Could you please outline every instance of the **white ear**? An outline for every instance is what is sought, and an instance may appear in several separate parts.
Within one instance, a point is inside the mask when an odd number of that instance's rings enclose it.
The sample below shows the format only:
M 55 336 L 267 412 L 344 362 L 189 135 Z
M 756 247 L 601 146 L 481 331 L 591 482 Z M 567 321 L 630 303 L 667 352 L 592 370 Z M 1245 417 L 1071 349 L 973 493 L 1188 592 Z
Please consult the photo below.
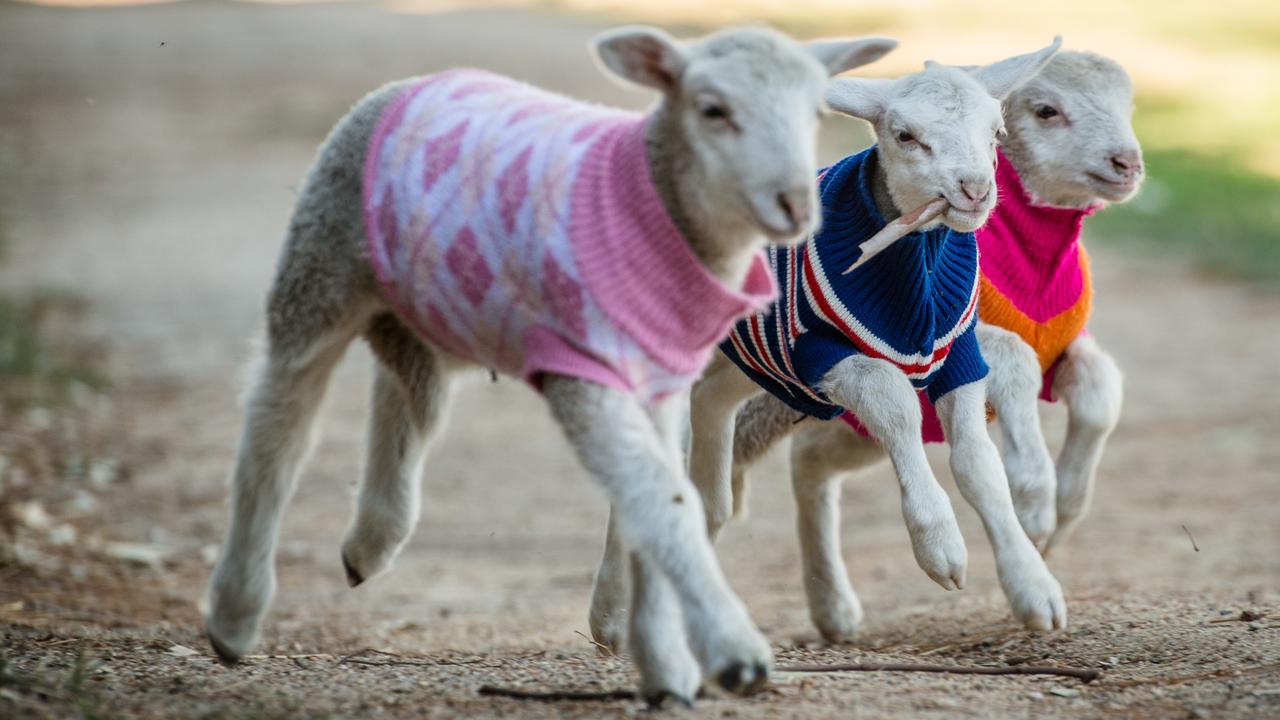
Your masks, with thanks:
M 635 84 L 667 92 L 674 88 L 683 72 L 686 62 L 684 54 L 678 42 L 664 31 L 649 26 L 626 26 L 602 33 L 594 39 L 593 46 L 597 60 L 610 74 Z
M 995 98 L 1003 101 L 1017 88 L 1035 76 L 1049 61 L 1061 46 L 1061 36 L 1056 36 L 1051 45 L 1036 52 L 1016 56 L 988 65 L 969 70 L 972 76 Z
M 840 113 L 863 119 L 874 123 L 884 111 L 885 103 L 892 80 L 848 77 L 832 79 L 829 83 L 825 95 L 825 99 L 830 108 Z
M 897 47 L 898 41 L 884 37 L 867 37 L 869 38 L 821 40 L 804 43 L 804 48 L 814 57 L 827 68 L 830 75 L 836 75 L 855 68 L 869 64 L 879 59 Z

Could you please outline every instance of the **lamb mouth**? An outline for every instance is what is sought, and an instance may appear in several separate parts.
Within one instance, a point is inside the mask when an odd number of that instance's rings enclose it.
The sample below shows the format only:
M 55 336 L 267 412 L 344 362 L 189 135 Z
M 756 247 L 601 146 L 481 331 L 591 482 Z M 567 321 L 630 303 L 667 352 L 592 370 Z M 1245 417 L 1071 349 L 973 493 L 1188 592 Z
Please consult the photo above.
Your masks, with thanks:
M 1096 183 L 1104 187 L 1126 192 L 1136 188 L 1138 181 L 1136 177 L 1122 180 L 1110 180 L 1096 173 L 1090 172 L 1085 172 L 1087 177 Z
M 981 209 L 966 210 L 949 203 L 944 211 L 947 216 L 955 221 L 976 222 L 983 216 L 985 210 Z

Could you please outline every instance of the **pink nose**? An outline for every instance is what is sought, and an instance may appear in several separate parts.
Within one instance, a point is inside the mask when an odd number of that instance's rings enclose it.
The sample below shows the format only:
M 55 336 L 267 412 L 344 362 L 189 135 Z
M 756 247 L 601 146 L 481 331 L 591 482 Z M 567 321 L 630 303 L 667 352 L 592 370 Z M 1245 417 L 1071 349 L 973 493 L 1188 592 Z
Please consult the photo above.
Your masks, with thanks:
M 980 179 L 974 178 L 960 180 L 960 188 L 963 195 L 971 202 L 973 209 L 975 209 L 985 201 L 991 192 L 992 183 L 990 179 L 984 178 Z
M 1143 165 L 1141 156 L 1138 151 L 1130 149 L 1113 154 L 1109 159 L 1114 170 L 1121 176 L 1125 178 L 1132 178 L 1143 173 Z

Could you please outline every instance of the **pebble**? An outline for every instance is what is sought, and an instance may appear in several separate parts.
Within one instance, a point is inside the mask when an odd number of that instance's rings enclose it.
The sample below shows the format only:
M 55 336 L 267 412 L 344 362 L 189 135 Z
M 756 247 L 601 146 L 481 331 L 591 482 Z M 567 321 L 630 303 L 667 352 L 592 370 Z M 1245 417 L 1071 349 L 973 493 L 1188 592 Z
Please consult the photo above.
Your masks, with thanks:
M 1064 687 L 1055 687 L 1048 690 L 1052 694 L 1061 697 L 1077 697 L 1081 695 L 1081 691 L 1077 689 Z

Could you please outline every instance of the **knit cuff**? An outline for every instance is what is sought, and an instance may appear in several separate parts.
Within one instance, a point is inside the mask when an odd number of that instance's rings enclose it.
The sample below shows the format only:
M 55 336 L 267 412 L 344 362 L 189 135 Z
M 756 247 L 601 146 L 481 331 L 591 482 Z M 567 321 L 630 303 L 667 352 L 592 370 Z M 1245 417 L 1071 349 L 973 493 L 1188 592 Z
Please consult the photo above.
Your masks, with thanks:
M 802 334 L 795 342 L 792 358 L 798 379 L 811 389 L 825 397 L 824 382 L 829 372 L 843 360 L 860 353 L 848 339 L 815 329 Z
M 930 381 L 927 390 L 929 400 L 934 403 L 949 392 L 957 388 L 986 378 L 989 369 L 980 351 L 975 331 L 976 323 L 972 325 L 955 340 L 943 366 Z

